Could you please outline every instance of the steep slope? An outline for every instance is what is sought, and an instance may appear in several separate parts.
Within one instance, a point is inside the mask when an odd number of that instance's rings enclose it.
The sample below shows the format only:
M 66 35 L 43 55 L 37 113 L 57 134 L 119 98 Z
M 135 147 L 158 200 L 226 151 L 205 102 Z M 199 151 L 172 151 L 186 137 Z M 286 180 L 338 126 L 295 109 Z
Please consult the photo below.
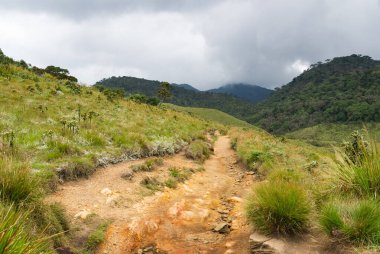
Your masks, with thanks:
M 215 89 L 207 90 L 210 92 L 228 94 L 233 95 L 237 97 L 245 100 L 252 103 L 256 103 L 264 100 L 269 96 L 271 95 L 273 91 L 269 89 L 254 85 L 246 84 L 242 83 L 238 83 L 236 84 L 229 84 Z
M 252 115 L 253 111 L 252 104 L 241 100 L 231 95 L 207 92 L 194 91 L 173 85 L 171 89 L 173 94 L 172 98 L 168 102 L 181 106 L 192 107 L 212 108 L 217 109 L 241 119 L 244 119 Z M 121 88 L 128 94 L 140 93 L 149 96 L 156 96 L 161 82 L 131 77 L 112 77 L 107 79 L 104 79 L 96 83 L 96 86 L 103 86 L 107 88 Z
M 268 99 L 257 106 L 254 113 L 248 121 L 275 133 L 283 133 L 314 125 L 321 123 L 330 123 L 339 122 L 343 123 L 354 122 L 376 122 L 380 121 L 380 61 L 376 61 L 367 56 L 355 55 L 344 57 L 339 57 L 329 60 L 324 63 L 318 63 L 311 66 L 311 68 L 295 78 L 288 84 L 275 91 Z

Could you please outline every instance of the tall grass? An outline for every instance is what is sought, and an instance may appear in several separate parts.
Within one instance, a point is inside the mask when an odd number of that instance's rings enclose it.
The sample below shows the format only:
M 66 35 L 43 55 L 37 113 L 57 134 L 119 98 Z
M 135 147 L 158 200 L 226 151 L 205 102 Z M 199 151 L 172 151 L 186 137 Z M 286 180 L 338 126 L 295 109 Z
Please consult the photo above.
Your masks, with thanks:
M 30 232 L 30 228 L 28 228 L 28 212 L 19 212 L 15 210 L 13 206 L 5 207 L 0 204 L 0 253 L 19 254 L 31 254 L 50 253 L 48 250 L 48 243 L 47 239 L 37 239 L 36 237 L 32 237 L 28 232 Z
M 310 206 L 309 206 L 305 191 L 297 184 L 285 181 L 272 181 L 262 183 L 253 189 L 252 193 L 248 200 L 246 208 L 247 215 L 250 221 L 260 230 L 267 233 L 296 234 L 302 232 L 306 229 L 309 220 Z
M 354 243 L 364 244 L 379 245 L 380 243 L 380 208 L 378 203 L 372 200 L 352 200 L 345 200 L 347 201 L 336 200 L 325 205 L 321 212 L 320 219 L 320 224 L 325 233 L 338 240 L 343 241 L 350 241 Z
M 374 139 L 369 138 L 368 142 L 361 138 L 357 138 L 354 142 L 355 145 L 350 149 L 341 150 L 341 149 L 336 151 L 336 156 L 337 160 L 336 170 L 330 171 L 329 176 L 331 180 L 335 185 L 338 192 L 343 193 L 351 192 L 363 197 L 367 196 L 376 198 L 380 191 L 380 154 L 378 145 Z
M 38 178 L 32 175 L 27 165 L 18 163 L 13 163 L 11 158 L 2 157 L 4 158 L 0 158 L 0 199 L 4 202 L 20 204 L 34 200 L 41 196 L 42 193 L 39 186 Z

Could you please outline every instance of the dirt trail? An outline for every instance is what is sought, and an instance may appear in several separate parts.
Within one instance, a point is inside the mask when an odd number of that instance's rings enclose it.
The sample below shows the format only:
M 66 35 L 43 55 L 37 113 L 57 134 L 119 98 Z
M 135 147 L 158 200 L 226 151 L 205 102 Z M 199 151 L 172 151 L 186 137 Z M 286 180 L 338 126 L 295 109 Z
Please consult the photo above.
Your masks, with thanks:
M 230 141 L 228 137 L 222 135 L 214 144 L 214 155 L 203 164 L 205 171 L 196 173 L 188 180 L 174 189 L 166 189 L 152 195 L 138 183 L 146 176 L 155 177 L 162 181 L 168 176 L 168 168 L 172 166 L 195 168 L 200 167 L 195 162 L 185 158 L 184 153 L 164 158 L 164 165 L 151 172 L 139 172 L 132 181 L 122 179 L 121 175 L 132 165 L 140 163 L 145 160 L 122 163 L 97 171 L 89 180 L 81 180 L 64 184 L 58 192 L 48 198 L 48 201 L 62 203 L 78 228 L 84 225 L 84 220 L 80 217 L 85 217 L 89 214 L 95 214 L 104 219 L 112 219 L 112 223 L 107 230 L 105 240 L 98 250 L 98 254 L 155 253 L 193 254 L 198 253 L 272 253 L 270 252 L 255 252 L 251 250 L 249 239 L 252 232 L 252 227 L 248 225 L 243 214 L 243 199 L 254 182 L 255 176 L 247 173 L 239 163 L 236 154 L 230 147 Z M 309 239 L 295 242 L 273 239 L 273 245 L 281 253 L 326 253 L 317 250 L 316 241 L 310 236 Z
M 205 171 L 196 173 L 190 179 L 173 190 L 166 189 L 153 195 L 138 183 L 146 176 L 156 177 L 162 180 L 168 175 L 167 170 L 171 166 L 195 168 L 200 166 L 193 161 L 186 159 L 183 153 L 164 158 L 164 165 L 152 172 L 141 172 L 131 181 L 125 180 L 120 177 L 132 165 L 141 163 L 145 160 L 122 163 L 99 170 L 91 178 L 63 184 L 55 194 L 48 197 L 48 202 L 60 202 L 66 208 L 67 212 L 76 224 L 81 224 L 81 217 L 85 217 L 89 214 L 95 214 L 104 219 L 112 219 L 112 223 L 107 231 L 106 239 L 98 253 L 136 253 L 139 249 L 154 244 L 159 249 L 172 253 L 223 253 L 228 250 L 240 250 L 235 253 L 249 253 L 248 239 L 250 232 L 250 228 L 242 215 L 242 198 L 253 181 L 253 176 L 245 174 L 244 170 L 237 162 L 237 158 L 234 151 L 230 149 L 230 142 L 228 137 L 222 136 L 215 142 L 214 153 L 204 164 Z M 222 222 L 228 224 L 222 231 L 230 229 L 228 235 L 211 231 L 216 226 L 223 226 Z

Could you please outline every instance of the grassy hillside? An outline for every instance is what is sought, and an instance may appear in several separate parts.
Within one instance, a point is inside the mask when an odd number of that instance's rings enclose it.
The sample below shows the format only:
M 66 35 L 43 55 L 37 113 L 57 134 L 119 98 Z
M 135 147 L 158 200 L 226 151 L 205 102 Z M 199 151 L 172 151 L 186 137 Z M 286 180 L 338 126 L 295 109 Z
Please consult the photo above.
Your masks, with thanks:
M 65 181 L 87 176 L 100 166 L 142 156 L 172 154 L 197 138 L 202 138 L 208 130 L 218 128 L 223 126 L 191 117 L 189 114 L 127 100 L 118 94 L 111 91 L 100 92 L 96 89 L 79 85 L 72 80 L 59 79 L 46 72 L 36 72 L 26 65 L 0 55 L 0 193 L 0 209 L 2 221 L 8 221 L 8 224 L 0 223 L 0 232 L 9 230 L 8 225 L 16 225 L 12 235 L 0 235 L 0 248 L 9 244 L 20 251 L 15 253 L 40 253 L 41 249 L 49 250 L 68 244 L 68 234 L 62 234 L 46 241 L 35 241 L 36 239 L 66 231 L 69 227 L 62 208 L 58 205 L 47 205 L 43 203 L 44 193 L 55 189 L 59 181 Z M 26 247 L 20 252 L 22 246 Z
M 380 61 L 376 61 L 367 56 L 353 55 L 346 57 L 337 57 L 332 60 L 328 60 L 324 63 L 319 63 L 312 65 L 310 69 L 293 79 L 293 81 L 277 90 L 264 102 L 259 105 L 255 108 L 256 111 L 248 121 L 275 133 L 284 133 L 307 127 L 313 126 L 322 123 L 345 123 L 380 122 Z
M 380 141 L 380 123 L 375 123 L 359 124 L 361 123 L 353 124 L 338 124 L 328 123 L 326 124 L 320 124 L 315 126 L 309 127 L 292 132 L 286 134 L 285 137 L 293 139 L 298 139 L 309 143 L 318 146 L 329 146 L 333 145 L 338 146 L 342 143 L 343 140 L 347 139 L 352 132 L 356 130 L 362 130 L 363 128 L 367 129 L 370 135 L 375 139 Z
M 242 100 L 234 96 L 223 94 L 190 90 L 185 88 L 172 85 L 171 88 L 173 96 L 166 102 L 181 106 L 190 107 L 210 108 L 217 109 L 241 119 L 245 119 L 253 114 L 253 104 Z M 110 77 L 112 78 L 105 79 L 96 83 L 96 86 L 103 86 L 107 88 L 119 89 L 123 89 L 127 95 L 138 93 L 151 97 L 156 96 L 161 82 L 131 77 Z
M 236 118 L 228 114 L 215 109 L 204 108 L 184 107 L 179 106 L 171 104 L 167 104 L 166 103 L 167 107 L 172 108 L 179 111 L 187 112 L 193 116 L 195 116 L 208 121 L 213 121 L 224 125 L 242 127 L 253 127 L 253 126 L 246 122 L 242 120 Z

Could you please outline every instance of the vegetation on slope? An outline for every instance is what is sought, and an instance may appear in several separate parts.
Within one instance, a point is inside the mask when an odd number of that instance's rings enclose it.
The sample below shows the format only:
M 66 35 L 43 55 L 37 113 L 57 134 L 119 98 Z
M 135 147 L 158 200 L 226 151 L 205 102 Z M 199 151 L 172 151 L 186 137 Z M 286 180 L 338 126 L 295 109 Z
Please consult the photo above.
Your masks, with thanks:
M 242 120 L 236 118 L 228 114 L 221 111 L 215 109 L 205 108 L 183 107 L 171 104 L 166 104 L 168 107 L 179 111 L 187 112 L 191 115 L 194 116 L 210 121 L 217 122 L 221 124 L 229 126 L 248 127 L 253 127 L 253 126 L 246 122 Z
M 236 97 L 230 95 L 217 93 L 205 92 L 191 90 L 172 84 L 171 88 L 173 96 L 165 102 L 187 107 L 196 107 L 217 109 L 241 119 L 245 119 L 253 114 L 253 104 L 243 101 Z M 161 82 L 131 77 L 112 77 L 110 78 L 101 80 L 94 85 L 97 86 L 103 86 L 107 88 L 118 89 L 123 89 L 127 95 L 139 93 L 149 97 L 153 97 L 157 95 Z
M 380 140 L 380 123 L 368 123 L 364 124 L 358 123 L 347 124 L 331 123 L 327 123 L 325 124 L 319 124 L 315 126 L 305 128 L 292 132 L 285 134 L 285 137 L 304 141 L 317 146 L 332 146 L 330 145 L 338 146 L 343 142 L 341 141 L 345 139 L 355 130 L 366 129 L 375 140 Z
M 46 205 L 43 201 L 44 193 L 55 188 L 59 181 L 89 176 L 97 167 L 127 159 L 145 156 L 169 154 L 174 153 L 193 140 L 204 135 L 207 130 L 222 127 L 194 118 L 187 114 L 126 99 L 118 91 L 108 90 L 99 91 L 91 87 L 80 86 L 72 80 L 61 79 L 47 72 L 36 72 L 29 66 L 0 55 L 0 187 L 0 206 L 9 207 L 13 205 L 16 218 L 30 211 L 29 219 L 15 221 L 26 226 L 18 227 L 20 237 L 33 244 L 33 238 L 39 236 L 38 232 L 50 235 L 61 233 L 52 239 L 53 243 L 40 245 L 57 248 L 67 243 L 66 235 L 71 231 L 62 234 L 69 229 L 63 214 L 56 205 Z M 8 245 L 18 244 L 6 239 Z M 2 215 L 8 210 L 2 209 Z
M 237 83 L 235 84 L 229 84 L 215 89 L 207 90 L 210 92 L 217 93 L 221 93 L 233 95 L 237 97 L 252 103 L 257 103 L 264 100 L 273 93 L 273 90 L 254 85 L 252 85 L 241 83 Z
M 278 133 L 283 133 L 323 123 L 374 122 L 380 122 L 380 61 L 376 61 L 367 56 L 352 55 L 345 57 L 337 57 L 332 60 L 328 60 L 324 63 L 318 63 L 311 66 L 311 68 L 295 78 L 288 84 L 278 89 L 265 101 L 255 108 L 255 112 L 248 121 L 257 125 L 271 132 Z
M 246 210 L 248 219 L 254 224 L 256 228 L 266 233 L 295 234 L 318 230 L 325 232 L 331 238 L 342 243 L 354 244 L 366 248 L 380 248 L 380 214 L 378 193 L 380 189 L 380 164 L 378 143 L 369 137 L 366 138 L 356 130 L 347 140 L 341 148 L 337 148 L 335 157 L 330 158 L 331 153 L 324 148 L 318 148 L 296 141 L 276 138 L 262 131 L 234 129 L 229 134 L 234 138 L 232 144 L 241 159 L 247 166 L 249 170 L 254 170 L 260 178 L 267 180 L 256 184 L 247 200 Z

